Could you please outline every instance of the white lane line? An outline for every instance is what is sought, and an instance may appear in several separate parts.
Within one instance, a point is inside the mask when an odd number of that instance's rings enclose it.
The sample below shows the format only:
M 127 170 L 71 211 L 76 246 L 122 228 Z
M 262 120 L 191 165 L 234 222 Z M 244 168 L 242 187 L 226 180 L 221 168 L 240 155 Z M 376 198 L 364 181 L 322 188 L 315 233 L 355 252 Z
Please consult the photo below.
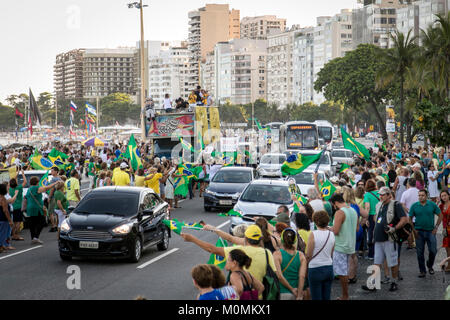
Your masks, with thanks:
M 151 260 L 137 267 L 137 269 L 142 269 L 155 262 L 175 252 L 179 250 L 179 248 L 175 248 L 159 256 L 158 257 Z
M 229 224 L 231 222 L 229 221 L 228 221 L 224 223 L 219 226 L 218 226 L 215 228 L 220 229 L 225 226 Z
M 17 252 L 14 253 L 3 257 L 0 257 L 0 261 L 1 260 L 20 254 L 23 253 L 39 248 L 43 247 L 42 244 L 41 246 L 37 246 L 32 248 Z

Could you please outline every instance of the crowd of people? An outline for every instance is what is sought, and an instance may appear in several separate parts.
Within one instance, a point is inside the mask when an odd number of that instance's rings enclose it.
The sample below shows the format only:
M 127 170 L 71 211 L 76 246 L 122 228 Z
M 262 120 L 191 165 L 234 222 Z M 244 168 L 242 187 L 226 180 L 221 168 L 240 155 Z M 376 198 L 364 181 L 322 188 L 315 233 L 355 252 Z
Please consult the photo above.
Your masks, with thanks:
M 199 291 L 199 299 L 228 300 L 267 299 L 268 288 L 266 279 L 269 265 L 279 285 L 278 298 L 288 300 L 298 299 L 330 300 L 334 278 L 339 279 L 341 290 L 340 300 L 348 300 L 351 285 L 357 283 L 358 259 L 367 259 L 382 270 L 384 277 L 381 284 L 389 284 L 389 291 L 393 292 L 399 290 L 399 281 L 403 280 L 400 264 L 402 248 L 417 250 L 419 278 L 435 275 L 434 266 L 438 248 L 443 247 L 450 260 L 450 202 L 448 188 L 450 168 L 450 153 L 441 148 L 427 150 L 406 148 L 400 152 L 389 146 L 387 150 L 372 154 L 371 162 L 358 157 L 352 166 L 329 179 L 336 189 L 331 198 L 325 201 L 319 187 L 318 174 L 314 174 L 315 186 L 308 191 L 308 201 L 304 204 L 294 193 L 292 197 L 297 209 L 291 212 L 286 206 L 279 206 L 274 226 L 263 218 L 255 218 L 255 224 L 237 226 L 231 235 L 209 225 L 203 228 L 214 232 L 233 246 L 219 247 L 201 240 L 190 234 L 181 234 L 184 239 L 215 255 L 226 258 L 227 280 L 222 270 L 213 265 L 199 265 L 192 269 L 193 282 Z M 116 145 L 109 148 L 89 148 L 72 145 L 56 147 L 58 151 L 69 155 L 64 168 L 54 166 L 50 171 L 48 183 L 42 186 L 38 177 L 27 178 L 23 172 L 31 168 L 29 160 L 34 150 L 1 150 L 0 155 L 0 167 L 7 168 L 15 165 L 18 169 L 17 176 L 0 185 L 0 252 L 14 250 L 13 241 L 22 241 L 23 211 L 27 213 L 32 244 L 42 244 L 40 234 L 47 220 L 50 225 L 50 232 L 57 232 L 70 207 L 74 207 L 81 199 L 81 182 L 83 175 L 89 182 L 89 189 L 113 186 L 130 186 L 149 187 L 170 205 L 170 211 L 179 208 L 180 197 L 174 194 L 174 180 L 187 174 L 179 170 L 177 160 L 151 157 L 147 144 L 140 144 L 139 149 L 143 166 L 134 172 L 129 160 L 119 156 L 126 152 L 126 145 Z M 194 198 L 196 187 L 200 198 L 213 175 L 224 165 L 221 161 L 214 162 L 202 161 L 200 175 L 189 182 L 189 199 Z M 443 242 L 438 244 L 436 234 L 442 224 Z M 48 154 L 53 146 L 45 145 L 39 150 L 44 155 Z M 446 272 L 450 272 L 449 260 L 440 263 Z M 377 290 L 364 284 L 362 289 L 369 291 Z M 425 243 L 428 249 L 428 255 L 425 259 Z M 28 185 L 28 192 L 24 194 L 23 189 Z
M 279 299 L 286 300 L 330 300 L 334 280 L 339 279 L 341 291 L 339 300 L 349 300 L 349 287 L 357 282 L 358 259 L 366 259 L 375 265 L 385 275 L 379 284 L 388 284 L 390 293 L 399 290 L 399 281 L 403 280 L 400 264 L 402 247 L 406 250 L 416 250 L 418 266 L 418 278 L 425 278 L 428 274 L 432 277 L 435 273 L 434 267 L 438 248 L 445 248 L 447 258 L 439 264 L 443 271 L 450 272 L 450 202 L 448 188 L 448 178 L 450 170 L 450 152 L 446 153 L 444 149 L 411 149 L 407 146 L 399 153 L 391 145 L 385 152 L 372 153 L 371 162 L 358 157 L 352 166 L 330 179 L 336 189 L 330 200 L 324 200 L 319 187 L 318 174 L 315 174 L 315 187 L 308 190 L 308 203 L 302 203 L 296 194 L 291 195 L 297 209 L 292 212 L 285 206 L 278 207 L 275 227 L 263 218 L 256 218 L 254 224 L 249 226 L 245 224 L 235 227 L 232 236 L 207 224 L 203 229 L 213 231 L 233 246 L 227 247 L 217 247 L 190 234 L 181 234 L 185 241 L 193 243 L 209 253 L 226 258 L 226 268 L 229 280 L 216 282 L 223 277 L 223 273 L 203 270 L 215 270 L 217 266 L 199 265 L 192 269 L 193 282 L 199 293 L 199 300 L 261 299 L 268 287 L 261 286 L 267 274 L 268 264 L 275 272 L 279 282 Z M 377 290 L 376 283 L 369 287 L 365 280 L 362 289 L 372 293 Z M 443 242 L 438 244 L 436 235 L 442 223 Z M 429 253 L 425 259 L 425 243 Z

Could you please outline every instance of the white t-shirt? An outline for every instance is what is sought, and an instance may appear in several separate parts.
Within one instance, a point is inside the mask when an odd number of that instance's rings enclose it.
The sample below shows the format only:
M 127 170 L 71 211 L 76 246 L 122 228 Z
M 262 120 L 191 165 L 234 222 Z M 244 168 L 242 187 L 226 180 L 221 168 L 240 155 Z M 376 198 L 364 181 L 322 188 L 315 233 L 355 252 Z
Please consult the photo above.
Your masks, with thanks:
M 212 165 L 210 169 L 210 173 L 209 180 L 212 181 L 215 175 L 222 167 L 222 165 Z
M 419 190 L 418 189 L 414 187 L 414 188 L 407 189 L 402 195 L 400 202 L 404 204 L 408 210 L 409 211 L 412 205 L 417 202 L 419 201 L 418 194 L 419 194 Z
M 333 265 L 332 253 L 335 242 L 335 237 L 334 233 L 328 230 L 323 231 L 321 230 L 312 231 L 314 236 L 314 248 L 312 257 L 318 253 L 323 247 L 323 250 L 313 259 L 309 263 L 308 268 L 315 268 L 325 266 L 329 266 Z
M 435 198 L 435 197 L 439 197 L 439 193 L 437 180 L 433 181 L 429 178 L 433 178 L 433 179 L 438 177 L 438 171 L 428 171 L 428 186 L 430 197 Z
M 172 109 L 172 100 L 171 102 L 170 98 L 166 99 L 165 98 L 163 103 L 164 109 Z

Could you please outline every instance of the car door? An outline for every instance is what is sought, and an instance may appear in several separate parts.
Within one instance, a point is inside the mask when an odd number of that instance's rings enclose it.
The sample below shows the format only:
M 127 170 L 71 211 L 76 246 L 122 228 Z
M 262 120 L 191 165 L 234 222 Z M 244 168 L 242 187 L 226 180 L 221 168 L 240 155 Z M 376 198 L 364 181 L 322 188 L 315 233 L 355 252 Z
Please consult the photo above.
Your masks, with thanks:
M 148 243 L 153 241 L 160 236 L 161 230 L 158 230 L 158 227 L 161 223 L 162 219 L 164 219 L 164 213 L 163 215 L 164 208 L 162 200 L 155 194 L 150 192 L 145 195 L 143 201 L 143 210 L 152 210 L 153 214 L 149 215 L 143 214 L 141 225 L 144 233 L 144 243 Z

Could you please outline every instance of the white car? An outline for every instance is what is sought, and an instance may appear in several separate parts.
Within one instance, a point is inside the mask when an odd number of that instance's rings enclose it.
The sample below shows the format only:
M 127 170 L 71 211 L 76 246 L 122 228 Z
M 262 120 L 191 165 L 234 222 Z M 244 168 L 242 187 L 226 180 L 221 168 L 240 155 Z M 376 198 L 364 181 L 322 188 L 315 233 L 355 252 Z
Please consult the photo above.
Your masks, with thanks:
M 354 157 L 353 159 L 354 154 L 352 151 L 345 149 L 333 149 L 332 154 L 332 156 L 333 160 L 339 164 L 345 164 L 350 165 L 350 166 L 354 164 Z
M 279 153 L 272 153 L 263 155 L 257 168 L 257 171 L 260 177 L 265 177 L 274 178 L 282 176 L 281 169 L 283 164 L 287 158 L 285 154 Z
M 314 173 L 315 171 L 308 169 L 297 175 L 288 177 L 287 180 L 291 178 L 295 179 L 296 183 L 300 190 L 302 195 L 306 197 L 307 195 L 308 189 L 313 188 L 314 186 Z M 319 174 L 318 178 L 319 182 L 320 180 L 324 181 L 326 177 L 329 180 L 329 176 L 324 172 L 319 170 L 318 174 Z

